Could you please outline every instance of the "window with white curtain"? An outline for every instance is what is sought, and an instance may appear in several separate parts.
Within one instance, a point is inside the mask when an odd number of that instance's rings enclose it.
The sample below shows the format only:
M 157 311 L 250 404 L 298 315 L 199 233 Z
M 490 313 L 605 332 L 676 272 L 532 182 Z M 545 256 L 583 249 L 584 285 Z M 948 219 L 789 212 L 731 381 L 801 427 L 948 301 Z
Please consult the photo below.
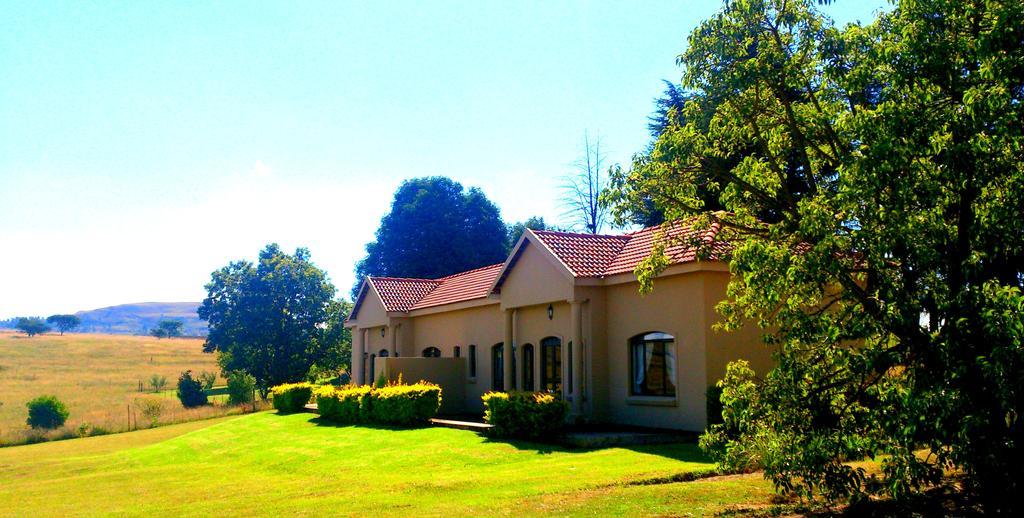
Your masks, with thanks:
M 661 332 L 650 332 L 633 337 L 630 342 L 631 394 L 642 396 L 675 397 L 676 393 L 675 343 L 672 335 Z

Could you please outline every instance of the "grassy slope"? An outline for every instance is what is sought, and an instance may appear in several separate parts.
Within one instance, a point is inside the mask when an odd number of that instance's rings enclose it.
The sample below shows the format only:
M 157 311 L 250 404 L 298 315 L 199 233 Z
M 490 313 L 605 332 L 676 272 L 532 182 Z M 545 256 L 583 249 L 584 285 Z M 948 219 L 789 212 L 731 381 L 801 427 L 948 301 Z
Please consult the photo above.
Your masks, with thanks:
M 12 440 L 27 429 L 25 425 L 27 401 L 42 394 L 54 394 L 66 403 L 71 413 L 69 426 L 73 428 L 83 421 L 117 430 L 126 424 L 127 405 L 142 394 L 137 392 L 139 379 L 145 384 L 152 374 L 166 376 L 170 389 L 184 369 L 218 371 L 214 355 L 202 353 L 202 341 L 195 339 L 166 339 L 113 335 L 70 334 L 65 336 L 47 335 L 28 338 L 20 334 L 0 333 L 0 439 Z M 181 413 L 182 409 L 176 400 L 171 400 L 168 417 L 174 412 Z
M 626 483 L 711 468 L 693 444 L 579 451 L 490 441 L 471 432 L 436 428 L 397 431 L 371 428 L 321 425 L 309 414 L 281 416 L 268 412 L 125 434 L 2 449 L 0 460 L 0 514 L 217 514 L 395 514 L 438 515 L 546 513 L 592 515 L 707 514 L 731 505 L 767 502 L 771 489 L 758 477 L 735 477 L 649 486 L 631 486 Z

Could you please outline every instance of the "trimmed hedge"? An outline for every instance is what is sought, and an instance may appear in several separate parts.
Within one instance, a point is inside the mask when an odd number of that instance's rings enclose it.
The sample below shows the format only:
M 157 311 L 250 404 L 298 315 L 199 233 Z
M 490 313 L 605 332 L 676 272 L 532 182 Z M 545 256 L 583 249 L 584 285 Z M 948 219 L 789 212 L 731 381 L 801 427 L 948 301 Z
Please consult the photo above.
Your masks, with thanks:
M 441 389 L 438 385 L 422 381 L 412 385 L 400 384 L 392 384 L 378 388 L 367 386 L 348 386 L 339 388 L 328 386 L 318 388 L 314 393 L 321 417 L 341 424 L 372 423 L 401 426 L 411 426 L 426 423 L 428 419 L 436 415 L 441 403 Z
M 375 389 L 370 393 L 370 412 L 371 420 L 378 423 L 402 426 L 408 426 L 424 423 L 436 415 L 441 403 L 441 388 L 435 384 L 421 381 L 415 384 L 409 385 L 397 384 Z
M 312 395 L 313 385 L 305 382 L 298 383 L 284 384 L 276 386 L 271 389 L 271 393 L 273 401 L 273 406 L 281 413 L 290 413 L 302 411 L 305 405 L 309 402 Z
M 485 421 L 495 426 L 491 431 L 493 435 L 501 437 L 516 437 L 530 439 L 547 439 L 559 434 L 564 426 L 569 412 L 568 403 L 549 394 L 540 392 L 514 392 L 487 392 L 482 397 L 485 407 Z
M 314 393 L 320 415 L 324 418 L 338 423 L 351 424 L 369 420 L 368 415 L 370 400 L 369 395 L 372 390 L 370 386 L 350 386 L 338 388 L 333 386 L 324 386 L 317 389 Z

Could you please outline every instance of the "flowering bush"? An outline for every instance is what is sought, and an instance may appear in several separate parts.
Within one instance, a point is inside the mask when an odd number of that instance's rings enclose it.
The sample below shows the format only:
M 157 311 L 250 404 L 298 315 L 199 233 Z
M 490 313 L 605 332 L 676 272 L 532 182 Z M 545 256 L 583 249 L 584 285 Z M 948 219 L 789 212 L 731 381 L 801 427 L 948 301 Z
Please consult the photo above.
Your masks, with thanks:
M 313 385 L 305 382 L 284 384 L 273 387 L 270 392 L 272 397 L 274 407 L 281 413 L 291 413 L 303 410 L 304 406 L 309 402 L 312 395 Z
M 378 423 L 405 426 L 423 423 L 436 415 L 441 403 L 441 389 L 438 385 L 423 381 L 410 385 L 400 384 L 390 384 L 382 388 L 374 388 L 370 394 L 370 412 L 371 420 Z
M 348 386 L 344 387 L 322 386 L 315 390 L 314 394 L 320 414 L 323 418 L 343 424 L 351 424 L 363 421 L 369 421 L 370 394 L 373 389 L 368 386 Z
M 531 439 L 548 438 L 559 433 L 563 427 L 569 411 L 568 403 L 549 394 L 538 392 L 517 392 L 488 392 L 482 396 L 485 407 L 485 420 L 494 426 L 491 433 L 496 436 L 509 437 L 518 437 Z

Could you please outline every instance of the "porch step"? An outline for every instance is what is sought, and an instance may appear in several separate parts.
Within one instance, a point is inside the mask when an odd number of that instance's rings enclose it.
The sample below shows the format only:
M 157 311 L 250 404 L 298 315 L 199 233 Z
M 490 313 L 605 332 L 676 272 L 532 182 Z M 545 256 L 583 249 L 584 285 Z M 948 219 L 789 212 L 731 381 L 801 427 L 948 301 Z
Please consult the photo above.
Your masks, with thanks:
M 429 420 L 432 425 L 437 426 L 479 432 L 485 432 L 493 428 L 493 425 L 485 423 L 444 419 L 432 418 Z
M 307 413 L 308 412 L 319 414 L 318 404 L 314 403 L 310 403 L 312 404 L 308 404 L 304 405 L 304 409 Z

